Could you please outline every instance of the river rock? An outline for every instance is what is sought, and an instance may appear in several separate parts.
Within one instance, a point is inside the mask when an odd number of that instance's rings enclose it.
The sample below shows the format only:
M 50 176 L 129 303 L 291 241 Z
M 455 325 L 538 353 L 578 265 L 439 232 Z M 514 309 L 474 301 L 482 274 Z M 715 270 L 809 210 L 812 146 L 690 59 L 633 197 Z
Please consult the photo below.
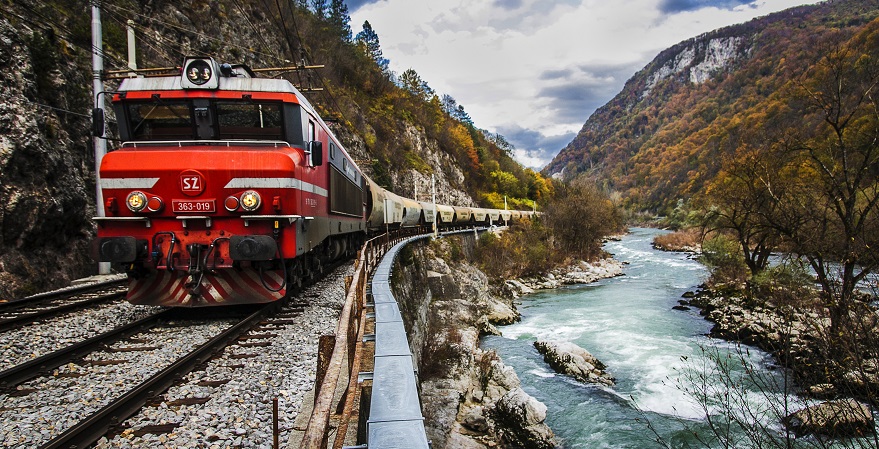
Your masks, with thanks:
M 615 378 L 606 372 L 606 366 L 589 352 L 573 343 L 567 342 L 537 341 L 533 344 L 537 350 L 544 355 L 544 360 L 559 373 L 569 375 L 582 382 L 611 386 L 615 385 Z
M 499 423 L 501 428 L 500 432 L 504 441 L 513 447 L 540 449 L 556 447 L 553 431 L 544 423 L 547 409 L 545 405 L 525 392 L 520 388 L 515 388 L 503 396 L 496 404 L 492 412 L 493 419 Z
M 503 302 L 496 300 L 489 300 L 486 301 L 488 308 L 486 316 L 489 323 L 500 325 L 508 325 L 520 321 L 520 316 L 519 312 Z
M 786 417 L 784 421 L 786 426 L 799 436 L 814 434 L 835 437 L 851 437 L 865 435 L 871 433 L 874 426 L 874 420 L 868 406 L 853 399 L 845 399 L 845 400 L 829 401 L 805 408 Z
M 504 282 L 510 292 L 512 292 L 514 297 L 530 294 L 534 292 L 534 290 L 518 280 L 508 280 Z

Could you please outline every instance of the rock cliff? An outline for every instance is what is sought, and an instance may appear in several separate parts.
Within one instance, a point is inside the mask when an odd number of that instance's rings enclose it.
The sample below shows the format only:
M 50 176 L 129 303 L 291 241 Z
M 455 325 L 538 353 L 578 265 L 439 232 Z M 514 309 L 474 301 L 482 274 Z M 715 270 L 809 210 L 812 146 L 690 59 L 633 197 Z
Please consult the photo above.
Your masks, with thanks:
M 403 313 L 412 315 L 411 326 L 407 323 L 413 353 L 418 354 L 422 401 L 428 435 L 434 448 L 550 448 L 556 445 L 552 430 L 545 424 L 546 407 L 521 389 L 515 370 L 503 364 L 494 352 L 479 349 L 479 338 L 482 333 L 494 331 L 494 324 L 514 322 L 519 317 L 510 299 L 500 299 L 490 291 L 488 279 L 481 271 L 464 262 L 464 254 L 472 251 L 473 237 L 469 236 L 443 238 L 428 245 L 408 249 L 402 254 L 394 271 L 394 288 Z M 425 315 L 420 306 L 412 307 L 420 301 L 429 305 Z
M 85 114 L 91 110 L 90 95 L 84 88 L 91 85 L 88 53 L 68 43 L 51 29 L 43 28 L 27 18 L 27 6 L 33 6 L 32 13 L 39 13 L 46 8 L 25 2 L 15 12 L 7 5 L 0 19 L 0 57 L 6 65 L 0 73 L 0 209 L 0 299 L 34 293 L 48 285 L 61 285 L 73 278 L 88 274 L 93 269 L 87 263 L 88 237 L 91 233 L 94 198 L 93 153 L 88 138 L 90 118 Z

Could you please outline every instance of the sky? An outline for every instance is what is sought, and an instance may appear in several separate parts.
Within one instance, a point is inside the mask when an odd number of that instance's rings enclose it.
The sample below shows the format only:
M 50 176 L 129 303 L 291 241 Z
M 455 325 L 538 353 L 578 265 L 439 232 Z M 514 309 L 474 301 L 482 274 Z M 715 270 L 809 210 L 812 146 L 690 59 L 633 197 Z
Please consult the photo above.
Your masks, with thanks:
M 795 6 L 818 2 L 797 0 L 396 0 L 347 0 L 354 35 L 367 20 L 378 35 L 383 56 L 390 60 L 390 69 L 399 75 L 411 67 L 440 95 L 448 94 L 462 105 L 478 127 L 501 134 L 516 147 L 514 155 L 523 166 L 541 169 L 574 138 L 590 115 L 620 92 L 626 81 L 664 49 L 700 34 Z

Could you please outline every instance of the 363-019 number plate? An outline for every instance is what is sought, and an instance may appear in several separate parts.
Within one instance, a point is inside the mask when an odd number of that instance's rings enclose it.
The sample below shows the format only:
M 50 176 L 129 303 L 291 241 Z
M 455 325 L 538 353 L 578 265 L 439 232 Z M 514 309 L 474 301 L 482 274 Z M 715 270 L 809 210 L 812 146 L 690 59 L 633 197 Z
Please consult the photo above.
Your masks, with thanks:
M 216 204 L 215 199 L 197 200 L 180 200 L 174 199 L 172 202 L 172 213 L 214 213 L 216 210 Z

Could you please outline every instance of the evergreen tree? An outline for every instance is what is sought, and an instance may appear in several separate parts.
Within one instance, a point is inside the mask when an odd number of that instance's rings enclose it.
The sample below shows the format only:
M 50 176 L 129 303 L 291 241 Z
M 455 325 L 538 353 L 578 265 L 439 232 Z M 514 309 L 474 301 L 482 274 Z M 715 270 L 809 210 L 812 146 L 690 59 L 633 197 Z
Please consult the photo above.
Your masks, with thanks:
M 410 68 L 403 73 L 400 78 L 400 85 L 416 96 L 426 101 L 434 96 L 435 92 L 414 70 Z
M 356 41 L 364 46 L 366 52 L 379 66 L 384 73 L 388 71 L 389 60 L 383 57 L 377 33 L 373 29 L 371 25 L 368 21 L 365 21 L 363 25 L 363 30 L 357 34 Z
M 451 96 L 447 94 L 443 94 L 441 102 L 442 102 L 442 106 L 445 112 L 449 114 L 450 116 L 454 116 L 457 109 L 457 103 L 455 99 Z
M 455 118 L 461 122 L 472 126 L 473 122 L 471 118 L 468 113 L 464 110 L 464 106 L 459 104 L 453 115 L 454 119 Z
M 313 11 L 317 16 L 322 18 L 326 17 L 327 7 L 327 0 L 311 0 L 312 6 Z
M 348 8 L 344 0 L 331 0 L 329 12 L 329 21 L 340 33 L 341 38 L 346 42 L 351 42 L 352 38 L 352 31 L 350 25 L 350 18 Z

